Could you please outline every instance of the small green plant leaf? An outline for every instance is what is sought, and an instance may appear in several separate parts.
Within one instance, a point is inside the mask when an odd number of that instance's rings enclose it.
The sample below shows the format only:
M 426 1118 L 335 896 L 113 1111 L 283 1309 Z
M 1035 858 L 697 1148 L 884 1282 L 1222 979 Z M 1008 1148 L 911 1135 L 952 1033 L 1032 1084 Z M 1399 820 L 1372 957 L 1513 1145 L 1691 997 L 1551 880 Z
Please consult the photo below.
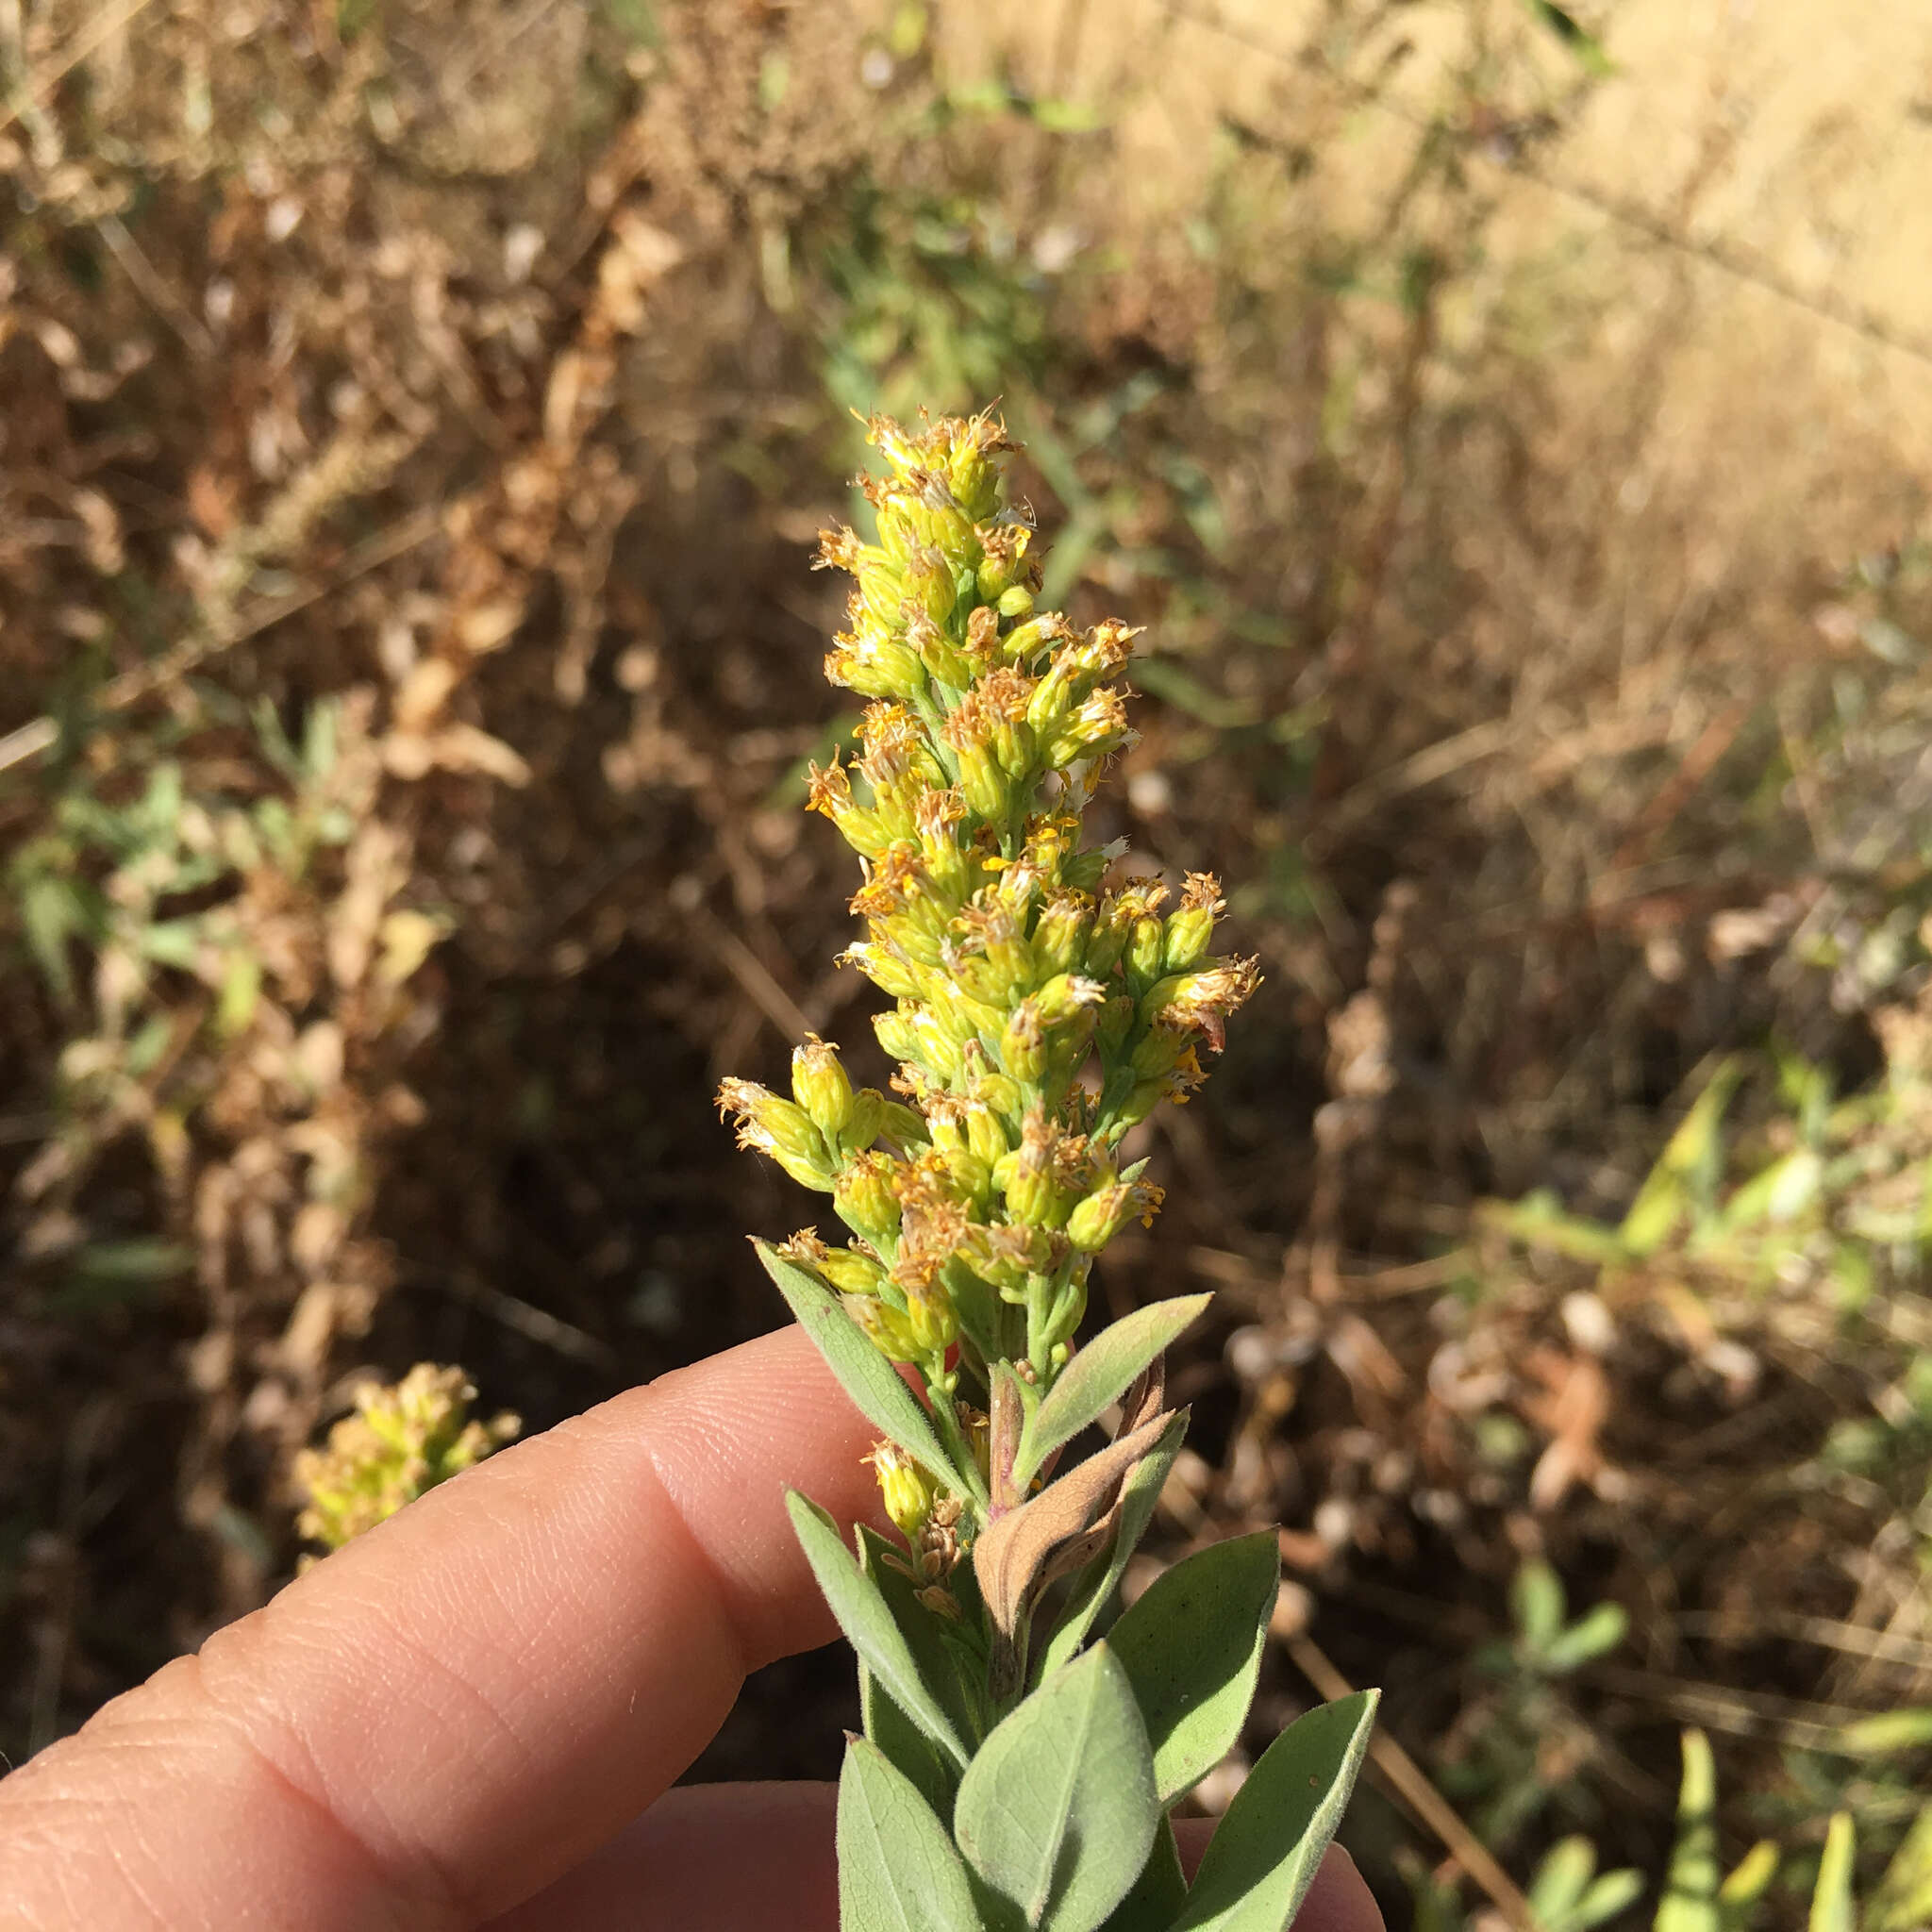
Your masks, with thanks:
M 1188 1890 L 1172 1824 L 1164 1816 L 1157 1828 L 1154 1843 L 1135 1885 L 1107 1920 L 1102 1932 L 1165 1932 L 1185 1904 Z
M 1857 1757 L 1884 1756 L 1932 1745 L 1932 1707 L 1915 1707 L 1872 1715 L 1842 1725 L 1838 1734 L 1839 1749 Z
M 1272 1529 L 1208 1546 L 1164 1573 L 1117 1621 L 1107 1639 L 1132 1683 L 1153 1751 L 1158 1796 L 1168 1805 L 1206 1775 L 1237 1741 L 1256 1687 L 1269 1617 L 1279 1587 L 1280 1559 L 1277 1535 Z
M 1588 32 L 1569 10 L 1551 0 L 1527 0 L 1529 10 L 1559 41 L 1585 70 L 1595 77 L 1606 77 L 1617 70 L 1598 39 Z
M 1866 1915 L 1865 1932 L 1912 1932 L 1932 1923 L 1932 1801 L 1922 1807 L 1873 1894 Z
M 1566 1601 L 1562 1583 L 1552 1567 L 1539 1559 L 1526 1560 L 1515 1573 L 1510 1591 L 1510 1609 L 1519 1634 L 1526 1645 L 1540 1653 L 1561 1633 L 1566 1610 Z
M 1742 1932 L 1750 1925 L 1757 1904 L 1777 1875 L 1780 1860 L 1777 1845 L 1770 1840 L 1758 1840 L 1722 1883 L 1718 1890 L 1719 1923 L 1724 1932 Z
M 811 1341 L 855 1405 L 886 1437 L 941 1477 L 958 1494 L 984 1498 L 976 1472 L 957 1471 L 941 1443 L 928 1414 L 893 1368 L 846 1315 L 837 1294 L 803 1268 L 781 1256 L 767 1242 L 754 1241 L 758 1257 Z
M 1140 1465 L 1123 1492 L 1120 1521 L 1112 1549 L 1098 1556 L 1074 1574 L 1068 1595 L 1051 1635 L 1041 1648 L 1035 1682 L 1042 1682 L 1075 1656 L 1099 1614 L 1110 1600 L 1128 1561 L 1146 1528 L 1186 1434 L 1187 1417 L 1178 1414 Z
M 841 1932 L 980 1932 L 980 1920 L 963 1865 L 939 1819 L 912 1783 L 871 1741 L 849 1738 L 840 1783 L 837 1811 L 837 1847 Z
M 1628 1631 L 1628 1616 L 1621 1605 L 1607 1602 L 1596 1606 L 1541 1647 L 1539 1661 L 1547 1672 L 1566 1674 L 1618 1647 Z
M 1126 1673 L 1103 1642 L 1049 1679 L 997 1725 L 965 1772 L 955 1813 L 955 1835 L 967 1861 L 994 1895 L 1016 1908 L 1024 1925 L 1049 1932 L 1096 1932 L 1135 1883 L 1153 1844 L 1159 1817 L 1149 1742 Z
M 1856 1857 L 1856 1832 L 1850 1812 L 1839 1811 L 1830 1818 L 1807 1921 L 1807 1932 L 1855 1932 L 1856 1924 L 1853 1892 L 1853 1874 Z
M 1541 1860 L 1527 1895 L 1533 1918 L 1545 1928 L 1568 1924 L 1595 1874 L 1596 1850 L 1588 1837 L 1573 1835 L 1559 1841 Z
M 874 1579 L 866 1575 L 849 1551 L 829 1515 L 796 1491 L 787 1491 L 787 1506 L 798 1539 L 831 1609 L 858 1656 L 901 1709 L 960 1767 L 966 1765 L 967 1752 L 938 1697 L 924 1682 L 912 1651 Z
M 1113 1324 L 1077 1352 L 1030 1419 L 1016 1461 L 1015 1481 L 1024 1487 L 1046 1457 L 1097 1419 L 1207 1307 L 1212 1295 L 1204 1293 L 1150 1304 Z
M 1214 1835 L 1183 1911 L 1171 1929 L 1176 1932 L 1283 1932 L 1298 1909 L 1341 1821 L 1370 1740 L 1379 1694 L 1370 1690 L 1311 1710 L 1277 1738 L 1254 1767 Z
M 1710 1747 L 1704 1732 L 1687 1728 L 1681 1739 L 1682 1771 L 1674 1842 L 1665 1885 L 1654 1921 L 1654 1932 L 1722 1932 L 1724 1921 L 1719 1908 L 1720 1869 L 1715 1811 L 1715 1770 Z
M 1643 1874 L 1633 1868 L 1621 1868 L 1599 1875 L 1576 1903 L 1568 1921 L 1569 1932 L 1589 1932 L 1618 1918 L 1641 1897 L 1645 1890 Z

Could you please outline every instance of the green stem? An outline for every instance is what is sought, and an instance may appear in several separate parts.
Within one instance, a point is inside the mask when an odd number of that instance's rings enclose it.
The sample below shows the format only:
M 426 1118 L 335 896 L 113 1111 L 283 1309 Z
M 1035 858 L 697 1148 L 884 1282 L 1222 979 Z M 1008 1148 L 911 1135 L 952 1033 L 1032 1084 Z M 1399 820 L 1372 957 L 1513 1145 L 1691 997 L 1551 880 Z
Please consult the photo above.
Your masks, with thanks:
M 955 1469 L 969 1488 L 969 1499 L 983 1518 L 988 1508 L 990 1500 L 985 1481 L 981 1476 L 970 1444 L 959 1425 L 953 1399 L 942 1390 L 935 1391 L 928 1385 L 928 1398 L 934 1423 Z

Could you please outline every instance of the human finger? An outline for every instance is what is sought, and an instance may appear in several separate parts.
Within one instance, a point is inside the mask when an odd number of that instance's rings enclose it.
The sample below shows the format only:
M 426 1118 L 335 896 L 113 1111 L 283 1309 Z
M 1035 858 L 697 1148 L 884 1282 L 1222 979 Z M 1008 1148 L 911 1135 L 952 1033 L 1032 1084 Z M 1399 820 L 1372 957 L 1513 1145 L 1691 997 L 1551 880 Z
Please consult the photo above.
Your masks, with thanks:
M 801 1334 L 791 1329 L 671 1375 L 491 1458 L 313 1569 L 261 1610 L 226 1628 L 0 1784 L 0 1892 L 25 1925 L 358 1927 L 461 1928 L 504 1910 L 568 1870 L 641 1811 L 697 1756 L 755 1667 L 834 1634 L 781 1505 L 789 1482 L 847 1518 L 874 1505 L 859 1459 L 871 1434 Z

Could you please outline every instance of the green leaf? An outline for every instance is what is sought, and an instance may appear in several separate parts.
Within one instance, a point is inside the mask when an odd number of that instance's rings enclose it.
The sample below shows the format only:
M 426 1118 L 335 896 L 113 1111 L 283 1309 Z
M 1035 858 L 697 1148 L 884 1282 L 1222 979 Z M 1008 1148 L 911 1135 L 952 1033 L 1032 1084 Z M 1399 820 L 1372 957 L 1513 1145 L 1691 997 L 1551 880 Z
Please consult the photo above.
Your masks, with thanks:
M 1866 1917 L 1865 1932 L 1909 1932 L 1932 1923 L 1932 1802 L 1923 1806 L 1872 1896 Z
M 1756 1907 L 1777 1874 L 1780 1859 L 1777 1847 L 1771 1840 L 1759 1840 L 1724 1879 L 1718 1891 L 1719 1919 L 1724 1932 L 1741 1932 L 1750 1924 Z
M 955 1812 L 955 1834 L 963 1856 L 993 1894 L 1016 1907 L 1025 1925 L 1048 1932 L 1096 1932 L 1131 1888 L 1148 1857 L 1160 1817 L 1147 1737 L 1125 1672 L 1106 1643 L 1099 1643 L 1028 1696 L 994 1729 L 964 1774 Z
M 1526 1561 L 1517 1570 L 1510 1588 L 1510 1605 L 1513 1621 L 1524 1642 L 1539 1652 L 1557 1638 L 1562 1629 L 1566 1602 L 1562 1584 L 1551 1566 L 1538 1558 Z
M 1702 1731 L 1688 1728 L 1681 1737 L 1682 1771 L 1674 1842 L 1665 1886 L 1654 1922 L 1654 1932 L 1722 1932 L 1724 1920 L 1719 1909 L 1720 1868 L 1715 1811 L 1715 1770 L 1709 1743 Z
M 1164 1573 L 1115 1623 L 1107 1639 L 1133 1686 L 1153 1753 L 1158 1796 L 1165 1807 L 1199 1781 L 1236 1744 L 1254 1693 L 1269 1619 L 1279 1587 L 1280 1558 L 1277 1534 L 1271 1530 L 1209 1545 Z
M 886 1539 L 867 1526 L 858 1528 L 861 1567 L 875 1585 L 912 1655 L 921 1679 L 970 1745 L 983 1736 L 988 1722 L 972 1689 L 983 1683 L 985 1674 L 983 1650 L 967 1659 L 955 1634 L 965 1626 L 950 1623 L 919 1601 L 916 1583 L 900 1566 L 907 1560 Z M 972 1574 L 970 1564 L 960 1564 L 951 1578 L 955 1597 Z
M 1857 1842 L 1852 1816 L 1848 1812 L 1840 1811 L 1831 1816 L 1807 1920 L 1808 1932 L 1856 1932 L 1852 1884 Z
M 1208 1847 L 1185 1908 L 1170 1932 L 1283 1932 L 1298 1910 L 1342 1815 L 1368 1746 L 1379 1694 L 1374 1690 L 1356 1693 L 1307 1713 L 1269 1746 L 1235 1797 Z
M 924 1682 L 909 1644 L 894 1620 L 874 1579 L 866 1575 L 847 1550 L 831 1517 L 798 1492 L 787 1491 L 787 1506 L 797 1536 L 830 1607 L 855 1650 L 900 1708 L 962 1768 L 968 1755 L 941 1704 Z
M 1165 1932 L 1186 1902 L 1187 1887 L 1171 1822 L 1164 1816 L 1158 1824 L 1152 1849 L 1133 1888 L 1105 1923 L 1104 1932 Z
M 1539 1661 L 1546 1671 L 1565 1674 L 1618 1647 L 1628 1631 L 1628 1616 L 1622 1607 L 1614 1603 L 1599 1604 L 1540 1648 Z
M 1882 1756 L 1932 1745 L 1932 1707 L 1917 1707 L 1875 1714 L 1846 1724 L 1838 1730 L 1837 1748 L 1855 1756 Z
M 838 1295 L 807 1270 L 782 1257 L 767 1241 L 753 1242 L 759 1259 L 834 1374 L 860 1412 L 891 1441 L 915 1457 L 957 1493 L 984 1500 L 984 1489 L 976 1471 L 958 1471 L 941 1443 L 928 1414 L 893 1368 L 846 1315 Z
M 1569 1921 L 1595 1874 L 1596 1850 L 1590 1839 L 1579 1834 L 1562 1839 L 1541 1860 L 1527 1895 L 1533 1917 L 1545 1927 Z
M 85 897 L 75 884 L 63 878 L 45 875 L 29 878 L 20 890 L 19 905 L 22 922 L 28 943 L 48 982 L 64 998 L 72 990 L 72 973 L 66 951 L 70 939 L 88 930 L 92 922 Z
M 1024 1489 L 1046 1457 L 1099 1417 L 1207 1307 L 1212 1295 L 1205 1293 L 1158 1302 L 1138 1309 L 1097 1335 L 1075 1354 L 1031 1418 L 1016 1457 L 1015 1479 Z
M 1553 0 L 1526 0 L 1529 9 L 1566 47 L 1584 69 L 1594 76 L 1605 77 L 1617 70 L 1598 40 L 1585 29 L 1573 14 Z
M 1569 1920 L 1570 1932 L 1590 1932 L 1620 1916 L 1642 1896 L 1645 1887 L 1643 1875 L 1634 1868 L 1621 1868 L 1602 1874 L 1589 1888 L 1574 1908 Z
M 1074 1657 L 1102 1609 L 1107 1606 L 1149 1521 L 1186 1435 L 1186 1416 L 1177 1416 L 1142 1460 L 1123 1493 L 1121 1518 L 1112 1549 L 1098 1556 L 1073 1576 L 1072 1586 L 1050 1637 L 1041 1647 L 1035 1682 L 1041 1682 Z
M 837 1849 L 841 1932 L 980 1932 L 980 1920 L 964 1869 L 940 1820 L 909 1780 L 872 1742 L 850 1738 L 840 1782 L 837 1813 Z
M 861 1660 L 858 1670 L 861 1724 L 865 1738 L 880 1750 L 939 1815 L 949 1815 L 957 1787 L 957 1776 L 937 1745 L 900 1708 Z

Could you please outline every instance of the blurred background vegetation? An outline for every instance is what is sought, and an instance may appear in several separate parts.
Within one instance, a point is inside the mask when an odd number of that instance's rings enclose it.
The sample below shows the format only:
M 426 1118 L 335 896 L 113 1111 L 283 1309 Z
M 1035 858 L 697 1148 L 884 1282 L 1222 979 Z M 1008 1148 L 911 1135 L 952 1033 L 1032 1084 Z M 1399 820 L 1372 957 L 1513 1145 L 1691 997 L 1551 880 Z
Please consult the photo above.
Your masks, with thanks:
M 0 0 L 0 1036 L 7 1270 L 0 1298 L 0 1746 L 14 1762 L 282 1582 L 296 1564 L 291 1464 L 372 1374 L 449 1360 L 533 1428 L 777 1321 L 742 1235 L 788 1232 L 809 1209 L 709 1115 L 721 1072 L 774 1076 L 804 1029 L 862 1041 L 863 983 L 834 969 L 852 880 L 831 829 L 802 817 L 800 770 L 852 724 L 818 668 L 839 591 L 806 567 L 816 528 L 849 510 L 859 410 L 1004 405 L 1064 605 L 1147 625 L 1139 744 L 1103 813 L 1143 869 L 1216 869 L 1269 975 L 1208 1090 L 1152 1145 L 1168 1211 L 1104 1271 L 1112 1304 L 1212 1285 L 1215 1317 L 1176 1374 L 1197 1420 L 1153 1547 L 1279 1522 L 1287 1575 L 1256 1735 L 1345 1682 L 1383 1684 L 1387 1732 L 1349 1831 L 1395 1925 L 1603 1924 L 1727 1925 L 1932 1924 L 1932 530 L 1924 452 L 1932 446 L 1932 32 L 1922 10 L 1492 0 Z M 810 1658 L 768 1673 L 700 1770 L 706 1775 L 828 1774 L 846 1672 Z

